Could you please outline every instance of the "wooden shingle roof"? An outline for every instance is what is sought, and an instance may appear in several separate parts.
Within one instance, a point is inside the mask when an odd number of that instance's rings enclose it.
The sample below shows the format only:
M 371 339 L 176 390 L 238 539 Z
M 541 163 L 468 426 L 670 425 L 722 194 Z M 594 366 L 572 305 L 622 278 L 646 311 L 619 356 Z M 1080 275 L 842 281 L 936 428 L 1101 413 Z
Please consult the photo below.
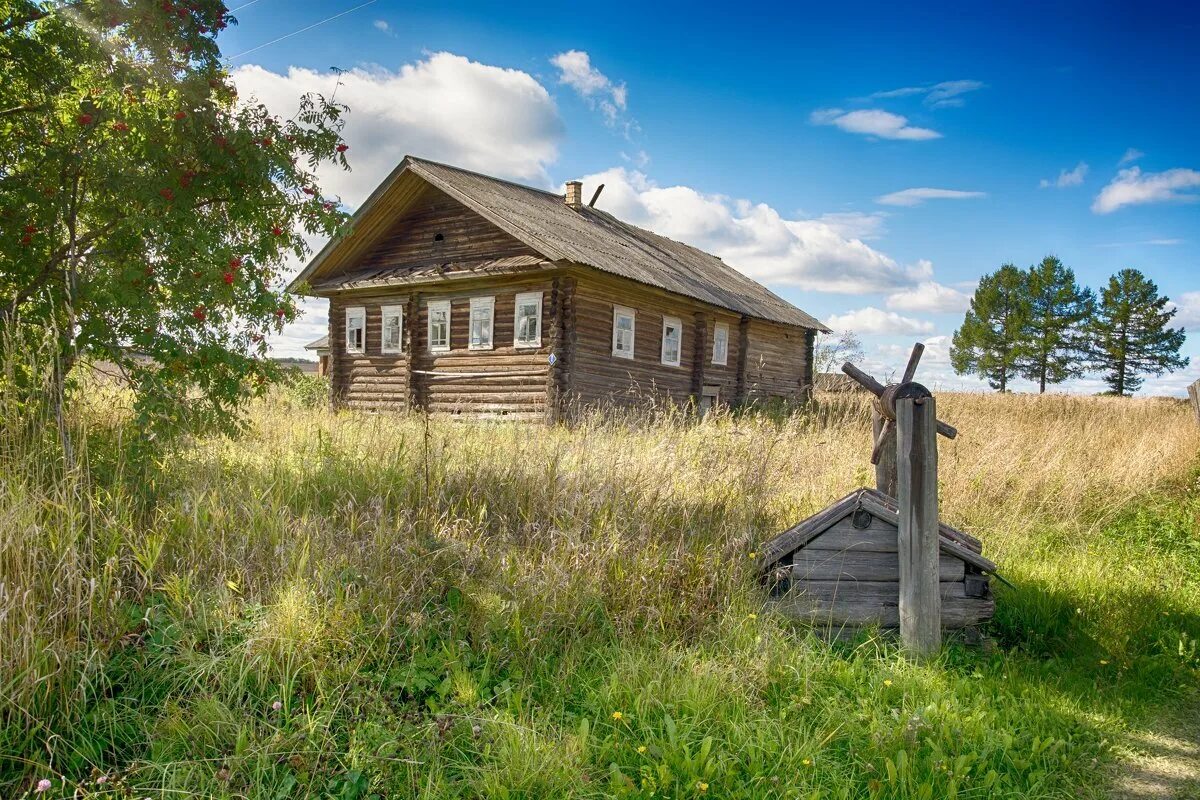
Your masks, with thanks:
M 355 213 L 348 235 L 331 241 L 296 279 L 294 286 L 321 274 L 323 265 L 379 205 L 383 205 L 390 187 L 415 174 L 553 262 L 584 265 L 755 318 L 822 331 L 828 330 L 817 320 L 711 254 L 617 219 L 607 212 L 587 206 L 573 208 L 565 203 L 564 196 L 435 162 L 408 156 Z

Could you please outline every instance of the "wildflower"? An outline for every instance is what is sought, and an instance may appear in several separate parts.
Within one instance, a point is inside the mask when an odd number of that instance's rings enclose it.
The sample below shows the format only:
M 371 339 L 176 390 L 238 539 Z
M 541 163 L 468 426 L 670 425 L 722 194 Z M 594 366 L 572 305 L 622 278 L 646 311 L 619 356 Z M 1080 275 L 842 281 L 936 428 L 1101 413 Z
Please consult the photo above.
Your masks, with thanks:
M 757 553 L 753 551 L 752 551 L 748 553 L 748 558 L 752 559 L 757 557 Z
M 709 787 L 708 783 L 701 781 L 696 783 L 696 787 L 699 792 L 703 793 L 707 791 Z
M 1103 666 L 1109 664 L 1109 661 L 1104 659 L 1099 660 L 1099 664 Z
M 813 762 L 810 758 L 804 758 L 801 762 L 802 765 L 808 767 L 806 766 L 811 766 Z
M 893 682 L 889 679 L 885 679 L 882 684 L 886 687 L 890 687 L 891 686 Z
M 753 613 L 749 613 L 747 617 L 748 620 L 753 621 L 757 619 L 757 615 Z
M 50 780 L 44 778 L 39 780 L 36 786 L 35 791 L 37 793 L 44 793 L 50 789 L 52 784 Z
M 643 754 L 647 752 L 647 747 L 643 745 L 641 745 L 636 748 L 636 750 L 639 754 Z
M 102 774 L 96 778 L 96 784 L 103 784 L 107 783 L 109 779 L 107 775 Z
M 282 705 L 281 701 L 277 700 L 272 703 L 272 710 L 278 711 L 282 709 Z
M 812 699 L 808 697 L 804 697 L 799 700 L 802 704 L 807 706 L 812 704 Z
M 611 716 L 613 720 L 618 721 L 622 720 L 623 716 L 622 712 L 618 711 L 614 711 Z

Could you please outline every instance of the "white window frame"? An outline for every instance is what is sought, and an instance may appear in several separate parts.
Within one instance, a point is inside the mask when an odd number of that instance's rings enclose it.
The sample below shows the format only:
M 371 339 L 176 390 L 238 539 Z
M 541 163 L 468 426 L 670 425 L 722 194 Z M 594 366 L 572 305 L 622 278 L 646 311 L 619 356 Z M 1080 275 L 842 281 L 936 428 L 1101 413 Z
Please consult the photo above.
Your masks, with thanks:
M 495 296 L 473 297 L 470 301 L 470 310 L 468 322 L 468 349 L 478 351 L 493 350 L 495 345 Z M 489 316 L 489 324 L 488 328 L 489 338 L 486 344 L 475 344 L 474 339 L 474 332 L 475 312 L 479 309 L 487 309 Z
M 432 300 L 427 303 L 427 336 L 428 348 L 430 352 L 449 352 L 451 348 L 452 328 L 451 324 L 452 312 L 451 300 Z M 435 344 L 433 333 L 434 313 L 444 310 L 446 318 L 446 336 L 444 344 Z
M 613 316 L 612 345 L 612 353 L 614 357 L 632 360 L 635 358 L 636 326 L 636 311 L 631 308 L 614 305 Z M 624 352 L 617 349 L 618 335 L 618 321 L 623 315 L 630 318 L 630 346 L 628 352 Z
M 542 344 L 542 337 L 543 291 L 520 293 L 515 296 L 514 309 L 514 335 L 513 344 L 514 348 L 540 348 Z M 530 341 L 521 341 L 520 336 L 520 310 L 522 305 L 530 303 L 535 301 L 537 306 L 536 317 L 535 338 Z
M 367 320 L 365 307 L 358 306 L 356 307 L 346 307 L 345 312 L 345 326 L 344 341 L 346 352 L 360 354 L 365 353 L 367 348 Z M 352 321 L 356 318 L 358 322 L 358 328 L 361 332 L 361 341 L 358 347 L 352 346 L 350 334 L 352 327 Z
M 711 364 L 726 366 L 728 362 L 729 330 L 729 325 L 726 323 L 715 323 L 714 330 L 713 346 Z M 717 347 L 718 337 L 720 333 L 724 334 L 723 340 L 724 346 L 721 351 L 719 360 Z
M 399 305 L 390 305 L 381 307 L 381 353 L 388 354 L 399 354 L 403 352 L 404 321 L 404 307 Z M 397 344 L 393 347 L 388 345 L 387 317 L 394 315 L 398 317 Z
M 681 365 L 682 347 L 682 336 L 683 330 L 682 321 L 680 318 L 664 315 L 662 325 L 662 338 L 660 350 L 660 360 L 663 365 L 679 367 Z M 673 361 L 668 361 L 666 348 L 667 342 L 667 329 L 672 323 L 678 332 L 677 339 L 676 355 Z

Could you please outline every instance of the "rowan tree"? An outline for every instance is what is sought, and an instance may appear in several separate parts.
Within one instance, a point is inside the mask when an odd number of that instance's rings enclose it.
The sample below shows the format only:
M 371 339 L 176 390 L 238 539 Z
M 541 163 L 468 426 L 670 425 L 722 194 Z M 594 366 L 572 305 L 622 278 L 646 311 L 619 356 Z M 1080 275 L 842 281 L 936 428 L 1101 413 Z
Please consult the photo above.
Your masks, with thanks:
M 1030 267 L 1027 274 L 1027 289 L 1028 307 L 1022 323 L 1016 368 L 1020 376 L 1039 384 L 1039 393 L 1045 393 L 1047 385 L 1060 383 L 1084 373 L 1089 349 L 1084 324 L 1093 312 L 1095 301 L 1091 290 L 1079 286 L 1072 271 L 1056 257 L 1047 255 L 1041 262 Z
M 1092 359 L 1094 368 L 1103 373 L 1103 378 L 1114 395 L 1130 395 L 1143 385 L 1145 375 L 1157 376 L 1188 367 L 1189 359 L 1179 354 L 1185 340 L 1184 328 L 1172 328 L 1168 325 L 1178 310 L 1169 306 L 1169 299 L 1159 294 L 1157 285 L 1137 269 L 1124 269 L 1111 278 L 1107 286 L 1102 289 L 1097 309 L 1088 326 L 1093 348 Z
M 290 119 L 276 118 L 261 104 L 240 101 L 221 60 L 217 37 L 234 20 L 220 0 L 78 0 L 54 4 L 0 0 L 0 340 L 5 364 L 26 359 L 31 333 L 50 346 L 49 368 L 9 369 L 4 391 L 64 398 L 69 370 L 78 361 L 108 360 L 127 374 L 140 424 L 156 434 L 183 429 L 227 428 L 237 422 L 236 408 L 278 375 L 263 338 L 297 315 L 280 274 L 285 257 L 307 255 L 304 234 L 331 236 L 344 220 L 338 199 L 323 196 L 313 174 L 322 161 L 348 168 L 340 132 L 344 108 L 316 94 L 297 99 L 297 113 Z
M 976 374 L 986 379 L 991 387 L 1001 392 L 1007 391 L 1009 383 L 1016 373 L 1021 347 L 1021 332 L 1029 312 L 1027 275 L 1012 264 L 1005 264 L 994 273 L 984 276 L 980 281 L 962 325 L 954 334 L 950 353 L 952 366 L 958 374 Z

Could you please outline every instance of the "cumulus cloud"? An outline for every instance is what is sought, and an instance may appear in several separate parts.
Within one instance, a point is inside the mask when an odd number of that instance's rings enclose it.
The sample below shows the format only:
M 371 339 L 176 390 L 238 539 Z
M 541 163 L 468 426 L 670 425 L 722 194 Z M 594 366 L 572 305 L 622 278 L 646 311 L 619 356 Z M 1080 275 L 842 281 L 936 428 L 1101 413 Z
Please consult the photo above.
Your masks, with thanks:
M 878 109 L 867 109 L 848 111 L 838 108 L 818 109 L 810 114 L 810 123 L 817 125 L 830 125 L 847 132 L 886 139 L 901 140 L 926 140 L 940 138 L 941 134 L 935 130 L 909 125 L 907 117 Z
M 701 192 L 686 186 L 659 186 L 641 172 L 615 168 L 582 179 L 588 188 L 604 182 L 606 189 L 597 206 L 624 220 L 715 254 L 746 274 L 765 283 L 817 291 L 851 293 L 891 291 L 912 285 L 925 272 L 904 267 L 859 239 L 847 236 L 845 221 L 835 224 L 819 219 L 787 218 L 768 205 Z
M 886 304 L 889 309 L 912 312 L 937 313 L 961 313 L 966 311 L 970 304 L 970 297 L 962 292 L 934 281 L 930 280 L 921 282 L 914 287 L 894 292 L 887 297 Z
M 1081 185 L 1090 167 L 1084 162 L 1079 162 L 1073 169 L 1069 170 L 1065 169 L 1061 170 L 1057 178 L 1053 180 L 1047 179 L 1042 179 L 1039 184 L 1040 188 L 1062 188 Z
M 559 71 L 559 83 L 570 86 L 580 96 L 600 109 L 609 125 L 615 124 L 627 108 L 628 93 L 626 83 L 616 83 L 603 73 L 591 65 L 589 54 L 585 51 L 571 50 L 557 54 L 549 60 Z
M 935 330 L 933 324 L 927 321 L 902 316 L 895 312 L 886 311 L 873 307 L 865 307 L 842 314 L 834 314 L 825 321 L 827 326 L 836 331 L 853 331 L 860 334 L 907 335 L 931 334 Z
M 319 174 L 323 189 L 338 194 L 351 209 L 357 206 L 405 154 L 417 155 L 505 177 L 549 186 L 546 167 L 556 159 L 564 127 L 552 97 L 533 76 L 518 70 L 486 65 L 443 51 L 397 71 L 357 69 L 335 75 L 293 66 L 281 74 L 253 64 L 235 69 L 232 76 L 242 97 L 256 97 L 280 117 L 294 115 L 300 95 L 315 91 L 329 96 L 336 89 L 336 99 L 349 105 L 344 136 L 350 147 L 351 172 L 325 166 Z
M 373 27 L 382 32 L 387 33 L 391 32 L 390 24 L 386 20 L 380 19 L 373 20 Z
M 871 100 L 895 98 L 918 95 L 923 95 L 923 103 L 932 108 L 957 107 L 964 105 L 963 95 L 983 88 L 986 84 L 977 80 L 953 80 L 925 86 L 904 87 L 872 94 L 867 99 Z
M 1182 168 L 1172 169 L 1157 173 L 1143 173 L 1139 167 L 1135 166 L 1119 171 L 1117 175 L 1096 197 L 1091 207 L 1094 213 L 1105 214 L 1115 211 L 1124 206 L 1164 202 L 1193 202 L 1200 199 L 1200 194 L 1187 191 L 1200 188 L 1200 171 Z
M 927 200 L 938 199 L 949 199 L 953 200 L 982 198 L 987 196 L 985 192 L 975 191 L 965 191 L 925 187 L 917 187 L 890 193 L 876 198 L 876 202 L 886 205 L 903 206 L 909 207 L 920 205 Z
M 1118 163 L 1119 166 L 1136 161 L 1144 157 L 1145 153 L 1135 148 L 1128 148 L 1122 156 Z
M 1182 326 L 1190 333 L 1200 334 L 1200 290 L 1182 294 L 1173 304 L 1177 312 L 1171 323 L 1175 327 Z

